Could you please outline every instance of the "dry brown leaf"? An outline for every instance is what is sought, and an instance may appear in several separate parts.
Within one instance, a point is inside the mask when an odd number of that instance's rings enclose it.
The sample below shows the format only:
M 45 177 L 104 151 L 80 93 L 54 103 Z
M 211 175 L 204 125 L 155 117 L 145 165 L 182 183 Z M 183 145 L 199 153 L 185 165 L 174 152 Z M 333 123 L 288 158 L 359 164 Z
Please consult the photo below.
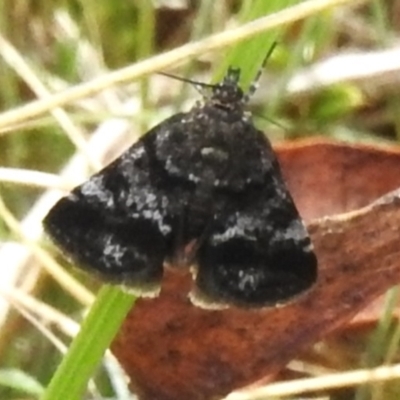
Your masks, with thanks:
M 236 389 L 277 373 L 304 348 L 314 343 L 352 318 L 368 304 L 400 280 L 400 190 L 396 190 L 366 207 L 343 215 L 321 218 L 308 224 L 319 262 L 319 277 L 316 286 L 307 294 L 285 307 L 256 310 L 233 309 L 216 311 L 208 311 L 193 307 L 187 297 L 191 282 L 190 276 L 169 272 L 165 276 L 162 293 L 158 298 L 138 300 L 113 345 L 114 352 L 132 379 L 142 400 L 207 400 L 221 397 Z M 400 152 L 381 150 L 365 146 L 349 146 L 319 142 L 296 145 L 278 149 L 284 173 L 302 214 L 308 218 L 331 214 L 363 205 L 380 195 L 400 185 L 398 170 Z

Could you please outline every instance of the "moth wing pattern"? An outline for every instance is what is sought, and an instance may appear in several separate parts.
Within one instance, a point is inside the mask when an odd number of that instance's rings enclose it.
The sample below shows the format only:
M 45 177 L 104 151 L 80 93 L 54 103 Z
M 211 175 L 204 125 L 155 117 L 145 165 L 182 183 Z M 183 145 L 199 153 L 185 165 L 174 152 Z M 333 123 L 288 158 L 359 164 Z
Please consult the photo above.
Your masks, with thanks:
M 268 139 L 254 125 L 249 114 L 243 110 L 248 98 L 239 87 L 240 69 L 230 68 L 222 82 L 215 85 L 204 85 L 212 91 L 186 113 L 179 113 L 160 123 L 113 162 L 58 202 L 44 220 L 45 230 L 64 252 L 82 267 L 99 275 L 107 281 L 122 284 L 138 295 L 154 296 L 159 292 L 164 262 L 176 267 L 191 267 L 195 277 L 195 284 L 190 296 L 193 303 L 205 308 L 224 308 L 231 305 L 248 308 L 270 306 L 284 303 L 306 291 L 315 283 L 317 275 L 317 261 L 307 232 L 282 177 L 276 157 Z
M 274 174 L 269 175 L 261 188 L 249 192 L 237 202 L 237 208 L 221 215 L 215 222 L 213 227 L 199 249 L 197 254 L 196 285 L 191 294 L 192 301 L 204 308 L 225 308 L 232 304 L 241 307 L 255 307 L 274 306 L 285 303 L 303 293 L 315 283 L 317 275 L 317 260 L 307 231 L 280 174 L 276 159 L 273 166 Z M 270 157 L 275 157 L 271 152 Z
M 158 294 L 163 273 L 163 262 L 168 255 L 172 226 L 170 203 L 160 187 L 155 182 L 158 178 L 147 144 L 153 136 L 157 135 L 162 126 L 158 125 L 133 145 L 117 159 L 76 188 L 67 196 L 62 198 L 50 211 L 43 222 L 45 230 L 64 253 L 81 267 L 107 281 L 125 286 L 135 294 L 152 297 Z M 178 114 L 170 119 L 180 119 Z

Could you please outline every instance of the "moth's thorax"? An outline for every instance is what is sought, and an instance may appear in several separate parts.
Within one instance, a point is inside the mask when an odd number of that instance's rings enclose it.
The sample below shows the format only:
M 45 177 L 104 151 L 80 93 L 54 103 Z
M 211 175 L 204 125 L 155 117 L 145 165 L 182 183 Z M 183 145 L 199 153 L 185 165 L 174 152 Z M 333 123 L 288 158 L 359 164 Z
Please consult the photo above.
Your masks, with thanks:
M 271 155 L 272 151 L 267 140 L 262 133 L 255 128 L 250 114 L 244 110 L 249 96 L 245 95 L 239 85 L 240 71 L 231 67 L 221 83 L 213 85 L 211 91 L 188 112 L 175 117 L 172 123 L 158 135 L 155 141 L 156 157 L 169 175 L 193 183 L 203 188 L 221 188 L 236 192 L 244 190 L 253 185 L 259 185 L 273 168 Z
M 250 119 L 239 106 L 236 113 L 226 111 L 208 102 L 202 107 L 198 106 L 182 116 L 172 126 L 157 137 L 155 144 L 157 157 L 160 163 L 169 175 L 204 186 L 229 189 L 234 191 L 243 190 L 247 185 L 258 184 L 264 179 L 265 174 L 271 170 L 272 166 L 269 158 L 263 155 L 270 150 L 263 134 L 254 127 Z

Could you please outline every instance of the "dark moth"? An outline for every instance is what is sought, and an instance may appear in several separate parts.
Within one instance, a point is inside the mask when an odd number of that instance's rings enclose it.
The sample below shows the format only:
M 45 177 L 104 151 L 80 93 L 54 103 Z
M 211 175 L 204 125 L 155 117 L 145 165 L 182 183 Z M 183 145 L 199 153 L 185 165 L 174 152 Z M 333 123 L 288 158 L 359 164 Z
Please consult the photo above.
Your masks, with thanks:
M 316 280 L 317 263 L 310 239 L 281 175 L 280 168 L 270 143 L 263 133 L 255 128 L 250 115 L 243 110 L 249 98 L 238 85 L 241 70 L 230 68 L 222 82 L 215 85 L 202 85 L 211 88 L 202 103 L 196 104 L 188 113 L 178 113 L 156 126 L 118 158 L 58 202 L 51 210 L 44 221 L 45 230 L 66 255 L 83 268 L 99 275 L 108 282 L 122 284 L 141 296 L 155 296 L 159 292 L 165 264 L 176 268 L 190 267 L 195 281 L 190 297 L 195 304 L 207 307 L 224 307 L 230 305 L 245 307 L 261 307 L 281 304 L 309 289 Z

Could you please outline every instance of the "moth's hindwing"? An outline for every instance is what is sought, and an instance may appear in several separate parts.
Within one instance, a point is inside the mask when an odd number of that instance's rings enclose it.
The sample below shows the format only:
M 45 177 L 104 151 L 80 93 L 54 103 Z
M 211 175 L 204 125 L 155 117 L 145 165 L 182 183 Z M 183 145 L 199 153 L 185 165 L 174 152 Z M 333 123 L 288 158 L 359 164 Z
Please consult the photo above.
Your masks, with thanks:
M 260 190 L 241 197 L 236 210 L 231 210 L 229 214 L 223 215 L 217 220 L 198 251 L 198 268 L 196 276 L 196 286 L 191 295 L 193 301 L 203 307 L 218 308 L 233 304 L 246 307 L 272 306 L 285 303 L 306 291 L 315 283 L 317 276 L 317 261 L 308 234 L 298 213 L 285 187 L 278 174 L 274 175 Z

